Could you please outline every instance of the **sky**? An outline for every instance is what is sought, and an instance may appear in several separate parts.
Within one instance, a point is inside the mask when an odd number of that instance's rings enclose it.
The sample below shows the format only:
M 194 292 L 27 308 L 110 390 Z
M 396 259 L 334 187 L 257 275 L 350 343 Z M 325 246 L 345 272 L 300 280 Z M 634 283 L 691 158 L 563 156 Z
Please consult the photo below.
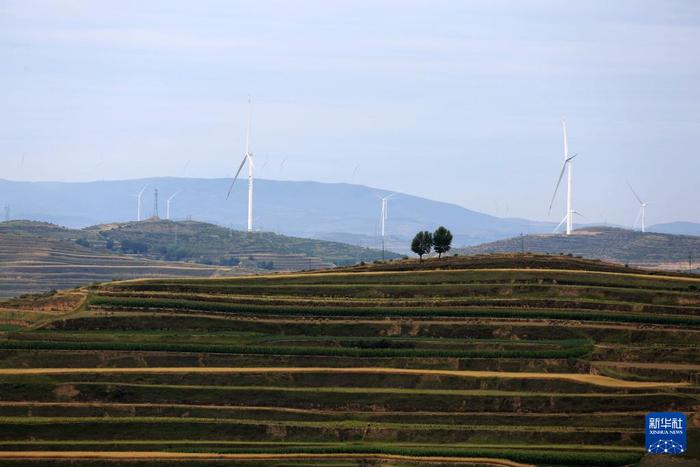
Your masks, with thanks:
M 564 214 L 563 190 L 548 216 L 548 207 L 563 160 L 561 120 L 568 121 L 570 152 L 578 154 L 574 162 L 574 206 L 584 221 L 632 225 L 639 209 L 627 183 L 648 203 L 647 224 L 680 220 L 700 222 L 700 153 L 700 2 L 693 0 L 590 0 L 583 2 L 548 0 L 211 1 L 0 0 L 0 179 L 42 181 L 89 181 L 159 176 L 232 177 L 243 155 L 248 95 L 252 100 L 251 146 L 256 159 L 256 176 L 263 178 L 357 183 L 445 201 L 497 216 L 559 221 Z

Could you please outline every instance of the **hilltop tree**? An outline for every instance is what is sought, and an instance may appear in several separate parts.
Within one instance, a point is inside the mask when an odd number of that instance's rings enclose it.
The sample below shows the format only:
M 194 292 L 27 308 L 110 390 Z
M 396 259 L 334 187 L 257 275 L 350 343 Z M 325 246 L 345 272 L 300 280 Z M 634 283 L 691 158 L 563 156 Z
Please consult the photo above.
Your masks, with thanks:
M 419 256 L 421 262 L 422 260 L 422 256 L 429 253 L 431 249 L 433 242 L 432 234 L 427 231 L 423 231 L 417 233 L 412 241 L 411 250 Z
M 443 226 L 441 226 L 432 234 L 432 242 L 435 252 L 437 252 L 440 259 L 442 254 L 447 252 L 450 250 L 453 237 L 450 231 Z

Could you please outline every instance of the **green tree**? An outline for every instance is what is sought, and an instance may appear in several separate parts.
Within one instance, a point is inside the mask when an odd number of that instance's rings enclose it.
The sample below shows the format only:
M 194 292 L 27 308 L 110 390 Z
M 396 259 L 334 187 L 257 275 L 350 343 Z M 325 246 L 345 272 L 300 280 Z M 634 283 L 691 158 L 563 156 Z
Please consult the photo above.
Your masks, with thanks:
M 84 247 L 90 247 L 90 245 L 89 241 L 85 238 L 80 238 L 75 240 L 75 243 Z
M 419 256 L 421 262 L 422 260 L 422 256 L 429 253 L 431 249 L 433 242 L 432 234 L 427 231 L 422 231 L 417 233 L 412 241 L 411 250 Z
M 450 250 L 453 237 L 450 231 L 443 226 L 441 226 L 432 234 L 432 244 L 434 248 L 435 252 L 437 252 L 440 259 L 442 254 L 447 252 Z

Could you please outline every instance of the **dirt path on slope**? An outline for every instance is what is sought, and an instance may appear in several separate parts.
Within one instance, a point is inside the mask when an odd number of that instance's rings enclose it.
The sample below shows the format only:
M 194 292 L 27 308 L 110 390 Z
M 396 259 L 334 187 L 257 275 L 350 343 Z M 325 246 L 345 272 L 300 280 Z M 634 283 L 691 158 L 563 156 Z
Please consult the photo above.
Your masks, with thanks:
M 453 457 L 437 456 L 433 457 L 411 456 L 384 454 L 305 454 L 301 453 L 285 454 L 246 454 L 190 453 L 146 451 L 0 451 L 0 459 L 89 459 L 168 460 L 178 461 L 197 460 L 246 460 L 255 461 L 278 460 L 342 460 L 346 459 L 357 460 L 368 459 L 401 461 L 423 463 L 444 463 L 485 465 L 505 467 L 535 467 L 529 464 L 524 464 L 504 459 L 473 457 Z
M 189 367 L 130 367 L 128 368 L 42 368 L 0 369 L 0 375 L 52 375 L 75 374 L 173 374 L 196 373 L 206 374 L 239 373 L 320 373 L 371 374 L 432 375 L 472 378 L 544 379 L 549 380 L 566 380 L 606 387 L 621 388 L 688 387 L 689 383 L 665 382 L 629 381 L 600 375 L 568 373 L 513 372 L 465 370 L 443 370 L 366 367 Z

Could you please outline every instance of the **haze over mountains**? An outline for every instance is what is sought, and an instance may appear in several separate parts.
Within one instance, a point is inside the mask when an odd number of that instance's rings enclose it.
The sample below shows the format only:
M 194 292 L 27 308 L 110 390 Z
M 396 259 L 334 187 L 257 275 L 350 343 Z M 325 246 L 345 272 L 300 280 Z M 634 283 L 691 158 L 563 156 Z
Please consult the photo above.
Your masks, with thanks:
M 11 218 L 46 221 L 69 227 L 80 228 L 98 224 L 136 220 L 136 195 L 144 185 L 148 185 L 143 198 L 143 218 L 153 214 L 153 189 L 158 187 L 160 196 L 159 211 L 161 217 L 165 217 L 165 199 L 175 193 L 179 193 L 172 201 L 172 219 L 193 219 L 243 230 L 246 217 L 245 183 L 237 184 L 228 200 L 224 197 L 231 179 L 208 179 L 164 177 L 117 181 L 101 181 L 82 183 L 0 181 L 0 205 L 10 205 Z M 255 229 L 302 237 L 324 239 L 374 247 L 381 247 L 378 234 L 380 206 L 378 196 L 390 193 L 386 190 L 351 184 L 266 180 L 256 180 L 254 221 Z M 389 201 L 386 248 L 407 253 L 410 240 L 417 230 L 433 230 L 442 223 L 453 231 L 455 247 L 474 245 L 529 233 L 551 233 L 555 222 L 543 222 L 514 218 L 501 218 L 478 212 L 456 205 L 400 193 Z M 659 232 L 700 235 L 700 224 L 687 222 L 658 225 Z M 656 231 L 656 225 L 647 229 Z
M 246 216 L 245 184 L 236 185 L 229 199 L 225 198 L 231 179 L 157 178 L 136 180 L 81 183 L 0 181 L 0 204 L 10 204 L 13 219 L 40 220 L 76 228 L 105 223 L 135 220 L 137 204 L 135 196 L 144 185 L 148 184 L 143 199 L 143 217 L 151 216 L 153 211 L 153 189 L 158 188 L 160 197 L 159 212 L 161 217 L 165 216 L 165 199 L 174 193 L 179 192 L 172 202 L 171 209 L 174 220 L 188 218 L 243 229 Z M 304 237 L 324 239 L 377 247 L 380 203 L 377 196 L 391 193 L 385 190 L 352 184 L 256 180 L 254 222 L 256 229 Z M 477 212 L 455 205 L 404 194 L 400 194 L 390 200 L 387 227 L 387 249 L 407 251 L 409 239 L 419 230 L 433 230 L 441 224 L 447 225 L 455 236 L 455 245 L 471 245 L 528 232 L 550 232 L 554 224 L 516 219 L 505 219 Z

